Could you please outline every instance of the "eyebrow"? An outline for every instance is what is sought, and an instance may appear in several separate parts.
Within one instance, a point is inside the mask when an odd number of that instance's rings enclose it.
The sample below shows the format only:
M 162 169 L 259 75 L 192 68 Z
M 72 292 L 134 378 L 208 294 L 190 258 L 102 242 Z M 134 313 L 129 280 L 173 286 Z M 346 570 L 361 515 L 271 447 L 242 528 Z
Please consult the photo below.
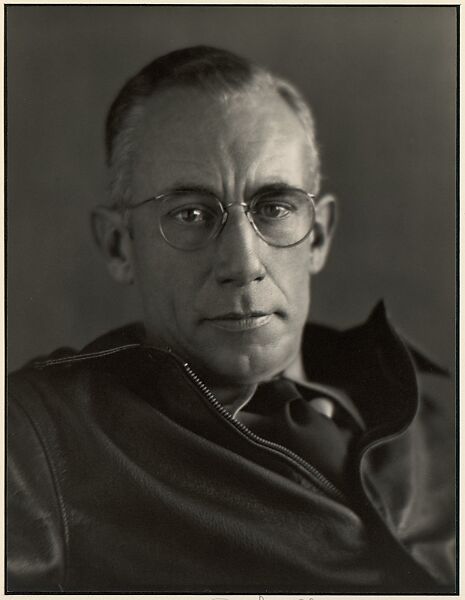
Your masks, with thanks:
M 194 183 L 181 182 L 177 183 L 170 187 L 168 191 L 195 191 L 212 193 L 216 195 L 216 192 L 212 189 L 205 186 Z M 263 185 L 259 186 L 258 191 L 263 191 L 261 190 L 270 191 L 276 191 L 292 189 L 297 189 L 295 188 L 299 186 L 292 185 L 286 182 L 282 181 L 274 181 L 276 182 L 264 183 Z
M 199 184 L 179 182 L 178 184 L 174 184 L 156 196 L 173 193 L 186 192 L 192 192 L 201 194 L 205 194 L 213 196 L 222 201 L 222 195 L 217 193 L 212 189 Z M 251 196 L 245 199 L 247 201 L 258 195 L 273 192 L 284 192 L 289 190 L 296 189 L 297 186 L 292 185 L 282 181 L 274 181 L 276 182 L 265 183 L 257 189 L 254 192 Z
M 260 193 L 269 192 L 279 192 L 291 190 L 296 189 L 301 189 L 297 186 L 291 185 L 285 182 L 278 182 L 273 183 L 265 184 L 258 189 L 253 195 L 254 196 Z
M 204 186 L 196 184 L 188 183 L 181 183 L 172 185 L 164 191 L 157 195 L 173 193 L 181 192 L 186 191 L 190 192 L 205 193 L 211 195 L 217 196 L 216 192 Z

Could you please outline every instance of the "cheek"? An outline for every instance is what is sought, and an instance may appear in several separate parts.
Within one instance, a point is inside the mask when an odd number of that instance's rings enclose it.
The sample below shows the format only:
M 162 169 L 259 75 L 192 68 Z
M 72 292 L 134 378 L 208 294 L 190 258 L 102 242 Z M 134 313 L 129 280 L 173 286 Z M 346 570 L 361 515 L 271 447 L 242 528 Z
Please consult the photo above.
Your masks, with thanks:
M 293 281 L 293 293 L 290 305 L 290 315 L 293 320 L 295 329 L 301 328 L 307 320 L 310 307 L 310 280 L 306 272 L 302 272 L 302 277 Z
M 310 250 L 309 245 L 305 244 L 304 245 L 289 249 L 283 253 L 275 263 L 276 269 L 279 270 L 279 275 L 276 275 L 276 280 L 287 300 L 290 316 L 299 322 L 305 321 L 309 307 L 310 301 Z
M 148 246 L 141 242 L 136 248 L 134 265 L 137 283 L 146 314 L 150 316 L 151 321 L 155 320 L 164 321 L 164 328 L 169 328 L 175 320 L 182 320 L 191 312 L 192 300 L 195 296 L 201 276 L 198 263 L 191 261 L 186 253 L 172 249 L 165 244 Z

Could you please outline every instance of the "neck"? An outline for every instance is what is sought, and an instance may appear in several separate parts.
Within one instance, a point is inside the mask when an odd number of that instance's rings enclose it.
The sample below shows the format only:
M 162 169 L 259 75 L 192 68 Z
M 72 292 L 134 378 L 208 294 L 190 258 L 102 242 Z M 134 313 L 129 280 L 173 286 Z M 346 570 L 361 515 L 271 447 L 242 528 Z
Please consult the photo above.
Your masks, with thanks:
M 220 403 L 229 408 L 232 406 L 236 408 L 243 406 L 252 398 L 259 384 L 266 380 L 245 384 L 230 382 L 225 382 L 218 379 L 213 379 L 209 373 L 203 373 L 200 368 L 197 373 L 203 379 L 210 390 L 213 393 Z M 301 352 L 299 351 L 288 365 L 283 370 L 276 373 L 276 376 L 283 375 L 291 379 L 304 382 L 307 380 L 303 365 Z M 163 343 L 161 338 L 155 338 L 147 336 L 147 340 L 155 347 L 166 348 L 167 344 Z
M 238 408 L 246 404 L 251 399 L 255 392 L 258 384 L 252 384 L 250 385 L 246 385 L 234 387 L 228 386 L 210 386 L 209 388 L 221 404 L 230 409 L 231 407 Z
M 261 381 L 251 384 L 224 384 L 218 381 L 209 381 L 207 377 L 206 382 L 212 392 L 221 403 L 229 408 L 232 406 L 236 408 L 243 406 L 251 399 Z M 277 374 L 285 376 L 296 381 L 306 382 L 307 379 L 303 365 L 301 353 L 299 352 L 291 363 L 281 372 Z
M 283 375 L 295 381 L 306 382 L 308 379 L 304 369 L 303 360 L 301 352 L 299 352 L 294 359 L 283 372 Z

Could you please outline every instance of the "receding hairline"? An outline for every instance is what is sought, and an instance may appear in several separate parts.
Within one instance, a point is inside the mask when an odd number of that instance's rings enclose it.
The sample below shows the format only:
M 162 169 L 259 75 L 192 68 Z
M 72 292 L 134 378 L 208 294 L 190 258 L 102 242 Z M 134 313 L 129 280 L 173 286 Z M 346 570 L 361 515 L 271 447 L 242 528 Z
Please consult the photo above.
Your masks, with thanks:
M 136 134 L 146 115 L 147 107 L 151 99 L 167 90 L 179 88 L 200 91 L 225 100 L 235 95 L 240 95 L 263 91 L 272 91 L 282 98 L 299 120 L 305 132 L 313 153 L 313 165 L 316 185 L 318 189 L 320 176 L 319 154 L 314 121 L 310 106 L 297 88 L 286 80 L 274 74 L 270 70 L 229 52 L 219 49 L 200 46 L 179 50 L 159 58 L 145 67 L 125 84 L 115 99 L 108 114 L 106 126 L 106 139 L 107 161 L 110 171 L 110 192 L 113 202 L 125 202 L 130 199 L 133 162 L 136 145 Z
M 140 103 L 137 126 L 134 132 L 135 138 L 140 139 L 139 135 L 143 133 L 148 121 L 152 120 L 163 125 L 165 121 L 171 123 L 176 122 L 178 115 L 181 120 L 187 116 L 200 119 L 216 116 L 220 118 L 227 117 L 233 114 L 240 114 L 242 110 L 256 112 L 259 116 L 266 113 L 268 108 L 273 107 L 273 104 L 283 109 L 283 119 L 288 118 L 300 128 L 307 139 L 305 128 L 296 112 L 282 96 L 273 88 L 261 88 L 251 87 L 224 93 L 200 89 L 194 86 L 184 85 L 172 85 L 158 91 Z M 251 99 L 251 103 L 246 102 Z
M 146 114 L 141 114 L 133 135 L 135 143 L 132 160 L 132 189 L 135 196 L 130 200 L 138 202 L 141 191 L 137 184 L 145 180 L 145 169 L 151 172 L 161 164 L 167 166 L 187 160 L 201 163 L 197 167 L 205 177 L 199 177 L 208 188 L 205 176 L 216 157 L 233 161 L 237 169 L 240 160 L 247 155 L 258 164 L 263 162 L 265 154 L 269 158 L 282 152 L 298 152 L 305 175 L 305 190 L 314 191 L 313 148 L 296 114 L 274 90 L 243 90 L 222 98 L 201 90 L 178 86 L 174 86 L 147 99 L 144 108 Z M 181 173 L 179 181 L 196 182 L 198 176 L 183 178 Z M 278 162 L 272 176 L 279 180 L 279 166 Z M 163 171 L 157 170 L 158 176 L 163 180 Z M 193 175 L 187 165 L 186 170 Z

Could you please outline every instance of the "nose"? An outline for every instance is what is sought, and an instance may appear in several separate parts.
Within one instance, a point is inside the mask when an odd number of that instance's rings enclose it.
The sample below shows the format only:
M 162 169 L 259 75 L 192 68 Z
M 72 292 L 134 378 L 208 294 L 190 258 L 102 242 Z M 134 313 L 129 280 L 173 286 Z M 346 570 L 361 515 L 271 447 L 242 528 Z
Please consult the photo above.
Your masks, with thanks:
M 245 286 L 254 281 L 262 281 L 265 276 L 265 269 L 260 254 L 261 246 L 266 244 L 256 233 L 242 207 L 236 206 L 229 210 L 229 215 L 221 233 L 216 239 L 215 274 L 217 280 L 221 285 L 228 284 L 239 287 Z

